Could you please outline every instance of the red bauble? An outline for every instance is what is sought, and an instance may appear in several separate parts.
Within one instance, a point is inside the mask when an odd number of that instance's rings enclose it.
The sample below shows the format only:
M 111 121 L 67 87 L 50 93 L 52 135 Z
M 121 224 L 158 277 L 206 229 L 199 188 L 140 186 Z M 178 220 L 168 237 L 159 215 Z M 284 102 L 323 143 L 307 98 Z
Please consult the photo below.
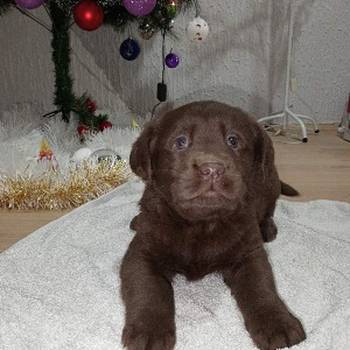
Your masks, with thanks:
M 105 121 L 101 122 L 101 123 L 99 127 L 100 131 L 104 131 L 103 130 L 112 128 L 112 123 L 108 121 Z
M 80 124 L 79 126 L 78 124 L 77 131 L 79 135 L 83 135 L 89 132 L 89 127 L 85 126 L 87 125 Z
M 103 22 L 104 16 L 103 10 L 101 6 L 92 0 L 82 0 L 74 7 L 73 11 L 74 19 L 77 25 L 82 29 L 87 31 L 91 31 L 95 30 L 101 26 Z
M 85 102 L 87 109 L 92 113 L 94 113 L 95 112 L 97 108 L 96 103 L 89 98 L 87 98 Z

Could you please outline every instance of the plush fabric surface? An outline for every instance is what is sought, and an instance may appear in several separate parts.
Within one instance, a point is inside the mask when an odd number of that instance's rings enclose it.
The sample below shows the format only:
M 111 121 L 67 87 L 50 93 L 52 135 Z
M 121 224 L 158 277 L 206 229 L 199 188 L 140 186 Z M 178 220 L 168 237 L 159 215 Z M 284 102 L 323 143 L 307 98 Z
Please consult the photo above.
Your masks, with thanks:
M 133 235 L 129 228 L 129 221 L 138 212 L 137 204 L 143 189 L 143 184 L 137 181 L 131 181 L 105 196 L 83 206 L 60 219 L 38 230 L 0 255 L 0 349 L 70 349 L 94 349 L 109 350 L 122 349 L 120 341 L 125 309 L 120 299 L 118 269 L 122 258 Z M 345 350 L 350 348 L 350 204 L 327 201 L 316 201 L 305 203 L 297 203 L 280 200 L 274 217 L 279 230 L 277 240 L 266 245 L 273 268 L 279 292 L 290 308 L 302 321 L 308 337 L 306 341 L 292 349 Z M 233 299 L 219 276 L 210 275 L 198 282 L 188 282 L 179 275 L 174 283 L 176 306 L 177 340 L 176 350 L 209 350 L 256 349 L 243 325 L 242 318 Z

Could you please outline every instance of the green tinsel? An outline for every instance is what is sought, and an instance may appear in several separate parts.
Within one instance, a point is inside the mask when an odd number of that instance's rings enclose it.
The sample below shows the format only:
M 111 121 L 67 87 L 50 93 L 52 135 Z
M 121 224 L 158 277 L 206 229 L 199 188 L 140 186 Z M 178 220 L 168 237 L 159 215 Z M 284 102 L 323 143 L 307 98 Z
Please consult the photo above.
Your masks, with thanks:
M 49 9 L 52 21 L 52 38 L 51 45 L 53 50 L 52 53 L 52 59 L 54 63 L 55 71 L 55 98 L 54 102 L 62 114 L 62 119 L 68 122 L 69 120 L 70 113 L 74 104 L 75 99 L 72 91 L 73 85 L 73 81 L 70 75 L 70 38 L 69 33 L 70 21 L 70 17 L 68 13 L 60 8 L 55 2 L 51 1 L 49 3 Z
M 13 4 L 13 2 L 8 0 L 0 0 L 0 16 L 4 14 L 10 9 Z
M 88 106 L 87 102 L 90 98 L 86 95 L 88 94 L 83 94 L 80 98 L 76 98 L 75 101 L 74 105 L 72 109 L 78 116 L 79 118 L 79 123 L 88 127 L 92 131 L 98 131 L 102 122 L 107 121 L 108 117 L 105 113 L 103 114 L 95 115 L 93 111 L 89 110 L 89 106 Z

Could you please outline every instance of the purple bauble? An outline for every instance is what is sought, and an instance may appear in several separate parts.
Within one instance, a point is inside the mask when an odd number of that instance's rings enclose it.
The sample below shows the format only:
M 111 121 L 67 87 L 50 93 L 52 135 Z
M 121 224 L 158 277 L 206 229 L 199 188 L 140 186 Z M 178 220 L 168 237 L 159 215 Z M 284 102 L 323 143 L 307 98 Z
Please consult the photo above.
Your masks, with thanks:
M 168 68 L 176 68 L 180 62 L 180 57 L 177 55 L 173 53 L 169 53 L 165 58 L 165 62 Z
M 135 16 L 145 16 L 152 12 L 154 8 L 156 5 L 157 0 L 123 0 L 123 5 L 129 13 Z
M 42 5 L 45 1 L 46 0 L 15 0 L 15 3 L 20 7 L 24 9 L 34 9 Z

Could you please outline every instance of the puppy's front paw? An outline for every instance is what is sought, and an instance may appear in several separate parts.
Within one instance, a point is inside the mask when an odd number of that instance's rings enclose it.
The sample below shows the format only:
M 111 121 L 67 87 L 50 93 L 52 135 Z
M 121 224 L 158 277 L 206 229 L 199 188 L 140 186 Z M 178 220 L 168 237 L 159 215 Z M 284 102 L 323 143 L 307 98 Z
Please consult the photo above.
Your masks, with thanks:
M 288 312 L 277 312 L 269 311 L 271 312 L 266 312 L 260 315 L 247 324 L 247 328 L 253 340 L 259 349 L 264 350 L 273 350 L 288 347 L 290 347 L 299 343 L 306 339 L 306 336 L 300 321 Z
M 172 327 L 167 327 L 159 320 L 158 325 L 151 326 L 145 322 L 141 322 L 137 324 L 129 325 L 124 327 L 122 338 L 123 345 L 129 350 L 173 350 L 176 342 L 175 331 Z

